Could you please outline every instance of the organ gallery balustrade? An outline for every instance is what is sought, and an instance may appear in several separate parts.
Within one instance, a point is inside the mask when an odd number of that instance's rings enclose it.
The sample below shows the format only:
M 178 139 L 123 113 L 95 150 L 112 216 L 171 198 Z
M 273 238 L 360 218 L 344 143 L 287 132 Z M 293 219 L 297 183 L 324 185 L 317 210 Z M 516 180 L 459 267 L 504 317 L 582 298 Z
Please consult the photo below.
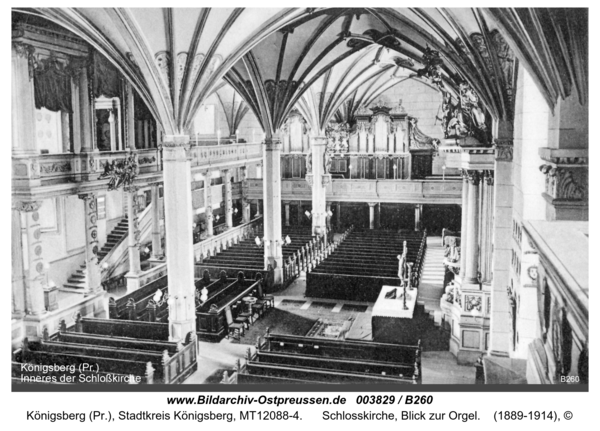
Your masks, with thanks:
M 354 180 L 334 179 L 326 187 L 326 197 L 328 201 L 376 202 L 409 203 L 461 204 L 462 196 L 462 182 L 452 179 L 440 180 L 436 179 L 424 180 L 378 180 L 358 179 Z M 281 200 L 311 200 L 311 188 L 305 180 L 295 179 L 283 179 L 281 183 Z M 248 179 L 248 199 L 262 199 L 263 195 L 262 179 Z

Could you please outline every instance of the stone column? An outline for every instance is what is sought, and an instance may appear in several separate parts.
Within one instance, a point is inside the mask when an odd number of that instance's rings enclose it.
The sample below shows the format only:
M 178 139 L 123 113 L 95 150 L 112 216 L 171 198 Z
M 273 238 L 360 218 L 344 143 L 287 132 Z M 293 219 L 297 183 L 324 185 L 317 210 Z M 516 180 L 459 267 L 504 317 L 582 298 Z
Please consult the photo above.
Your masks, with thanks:
M 189 141 L 189 136 L 183 135 L 165 135 L 163 144 L 165 225 L 167 238 L 166 247 L 167 268 L 169 276 L 169 341 L 182 341 L 190 331 L 195 338 L 196 325 L 195 306 L 194 260 L 192 228 L 193 220 L 192 216 L 193 212 L 191 189 L 191 167 L 186 151 Z
M 423 205 L 421 204 L 416 204 L 415 207 L 415 231 L 419 231 L 422 229 L 421 222 L 422 213 Z
M 256 217 L 260 217 L 261 215 L 261 208 L 260 199 L 257 199 L 256 202 L 257 211 L 256 213 Z
M 289 201 L 285 201 L 284 203 L 285 209 L 285 226 L 290 226 L 290 203 Z
M 375 215 L 375 223 L 376 229 L 380 229 L 381 227 L 381 203 L 377 203 Z
M 36 48 L 19 42 L 13 42 L 12 47 L 12 107 L 11 111 L 12 119 L 12 151 L 13 155 L 36 155 L 38 152 L 36 143 L 34 91 L 33 82 L 33 67 L 31 63 Z
M 136 135 L 135 111 L 134 90 L 132 84 L 126 81 L 125 86 L 125 115 L 126 137 L 125 136 L 126 147 L 135 151 L 136 145 L 135 141 Z
M 12 319 L 22 318 L 25 313 L 25 278 L 23 260 L 22 232 L 21 225 L 21 214 L 15 207 L 11 211 L 11 247 L 12 269 Z
M 478 286 L 479 258 L 479 208 L 480 204 L 479 199 L 479 190 L 481 178 L 480 172 L 475 170 L 468 170 L 468 201 L 467 228 L 468 232 L 467 237 L 466 267 L 463 282 L 463 287 L 465 284 Z
M 83 200 L 84 204 L 85 230 L 86 245 L 85 248 L 85 270 L 87 283 L 85 295 L 97 293 L 100 289 L 101 283 L 101 277 L 99 264 L 97 255 L 99 250 L 98 246 L 97 211 L 97 193 L 91 192 L 90 193 L 80 194 L 79 198 Z
M 149 144 L 150 136 L 150 121 L 148 120 L 144 120 L 144 148 L 147 149 L 150 147 L 150 142 Z
M 263 186 L 264 206 L 264 230 L 266 240 L 270 241 L 270 245 L 265 248 L 265 261 L 273 266 L 275 278 L 274 283 L 277 285 L 283 282 L 282 246 L 281 241 L 282 236 L 281 221 L 281 180 L 280 163 L 281 145 L 280 141 L 268 137 L 265 141 Z
M 462 169 L 462 175 L 463 179 L 462 184 L 462 195 L 461 218 L 461 242 L 460 249 L 461 253 L 460 268 L 459 278 L 464 279 L 466 267 L 466 262 L 467 248 L 468 246 L 467 241 L 468 205 L 468 195 L 469 185 L 467 171 Z
M 93 107 L 90 99 L 89 86 L 90 85 L 87 70 L 87 68 L 81 68 L 78 77 L 79 95 L 80 117 L 81 148 L 81 152 L 93 152 L 95 148 L 94 141 L 92 123 L 94 120 L 93 115 Z
M 331 229 L 331 217 L 329 214 L 331 211 L 331 203 L 326 203 L 326 210 L 327 214 L 326 219 L 326 223 L 328 230 Z
M 479 265 L 481 274 L 482 282 L 489 285 L 491 278 L 492 240 L 492 221 L 493 197 L 494 171 L 485 170 L 483 174 L 481 190 L 481 211 L 480 224 L 481 228 L 480 235 L 480 261 Z
M 126 274 L 128 290 L 134 290 L 140 288 L 139 279 L 139 274 L 141 271 L 140 252 L 140 234 L 138 216 L 138 207 L 137 194 L 138 188 L 134 186 L 130 186 L 126 191 L 128 202 L 127 208 L 128 224 L 128 246 L 129 272 Z
M 208 170 L 203 173 L 204 179 L 204 191 L 205 211 L 205 215 L 207 234 L 208 237 L 212 237 L 214 235 L 213 222 L 212 196 L 211 176 L 211 172 L 212 171 Z
M 224 195 L 226 225 L 229 230 L 233 227 L 233 213 L 232 194 L 231 171 L 230 169 L 223 170 L 224 176 L 224 183 L 225 181 L 224 189 L 225 197 Z
M 242 188 L 242 223 L 249 223 L 251 220 L 251 209 L 250 202 L 248 197 L 249 193 L 248 174 L 247 167 L 243 166 L 240 171 L 241 172 Z
M 32 202 L 16 202 L 15 208 L 20 212 L 25 229 L 25 235 L 23 245 L 24 251 L 26 280 L 25 297 L 25 311 L 27 315 L 35 316 L 39 316 L 46 313 L 44 298 L 44 285 L 45 281 L 44 270 L 44 264 L 42 256 L 42 248 L 41 233 L 40 216 L 38 211 L 41 206 L 41 201 L 34 201 Z
M 297 220 L 298 226 L 301 226 L 302 224 L 303 219 L 304 215 L 302 209 L 302 201 L 300 200 L 298 201 L 297 202 Z
M 160 214 L 160 210 L 161 204 L 159 196 L 160 183 L 153 183 L 151 186 L 152 214 L 152 259 L 157 260 L 162 260 L 164 256 L 161 239 Z
M 510 284 L 510 276 L 512 244 L 513 187 L 513 138 L 495 139 L 495 165 L 494 169 L 495 175 L 493 188 L 494 192 L 493 211 L 493 230 L 492 234 L 493 250 L 491 269 L 493 275 L 491 295 L 492 308 L 490 319 L 490 355 L 504 357 L 508 357 L 511 350 L 510 341 L 512 334 L 509 311 L 510 306 L 507 294 L 507 288 Z M 512 136 L 512 132 L 508 135 Z
M 312 172 L 306 174 L 306 179 L 312 187 L 312 231 L 313 235 L 324 235 L 326 226 L 326 187 L 331 181 L 331 176 L 327 170 L 326 161 L 326 148 L 328 140 L 325 136 L 321 136 L 312 138 L 311 148 L 312 160 Z
M 369 207 L 369 227 L 371 230 L 375 229 L 375 207 L 376 203 L 368 203 Z
M 341 225 L 341 203 L 338 202 L 336 205 L 336 216 L 337 228 L 339 229 Z

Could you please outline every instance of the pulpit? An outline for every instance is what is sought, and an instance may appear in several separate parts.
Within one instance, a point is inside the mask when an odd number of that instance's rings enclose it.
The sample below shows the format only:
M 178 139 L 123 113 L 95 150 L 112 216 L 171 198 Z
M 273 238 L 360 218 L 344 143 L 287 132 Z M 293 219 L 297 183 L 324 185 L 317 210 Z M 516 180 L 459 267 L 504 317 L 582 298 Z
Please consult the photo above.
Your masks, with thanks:
M 415 311 L 417 294 L 417 290 L 406 289 L 406 303 L 403 298 L 404 290 L 401 286 L 390 286 L 384 285 L 377 300 L 374 305 L 372 315 L 372 329 L 373 341 L 384 343 L 403 344 L 417 344 L 421 336 L 418 324 L 415 319 Z

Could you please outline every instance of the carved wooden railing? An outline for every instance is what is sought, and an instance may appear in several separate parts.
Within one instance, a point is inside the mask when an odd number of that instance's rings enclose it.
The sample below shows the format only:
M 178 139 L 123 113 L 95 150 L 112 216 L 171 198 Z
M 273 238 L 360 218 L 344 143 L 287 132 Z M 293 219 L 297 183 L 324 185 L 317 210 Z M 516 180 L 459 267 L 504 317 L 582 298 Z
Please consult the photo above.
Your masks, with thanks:
M 185 342 L 178 344 L 178 350 L 176 354 L 170 357 L 166 349 L 163 353 L 163 358 L 162 362 L 164 381 L 165 384 L 177 384 L 182 382 L 191 374 L 197 370 L 197 340 L 194 332 L 189 332 L 186 337 Z
M 214 256 L 221 251 L 225 250 L 230 247 L 249 237 L 253 237 L 259 228 L 263 220 L 261 216 L 254 219 L 249 222 L 230 229 L 224 232 L 204 240 L 198 243 L 194 244 L 194 254 L 196 262 L 201 263 L 204 259 Z

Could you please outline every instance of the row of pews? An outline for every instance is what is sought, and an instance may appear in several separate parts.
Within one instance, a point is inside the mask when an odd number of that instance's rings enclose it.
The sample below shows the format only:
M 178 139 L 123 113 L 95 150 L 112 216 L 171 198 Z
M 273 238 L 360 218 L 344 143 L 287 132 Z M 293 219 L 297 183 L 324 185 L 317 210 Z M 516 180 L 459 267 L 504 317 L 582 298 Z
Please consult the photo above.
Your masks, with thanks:
M 411 277 L 411 286 L 418 286 L 421 274 L 426 248 L 426 232 L 404 231 L 386 231 L 369 230 L 365 231 L 353 231 L 327 258 L 307 274 L 306 296 L 310 297 L 375 302 L 383 285 L 399 285 L 399 261 L 398 256 L 403 254 L 405 247 L 407 251 L 407 263 L 412 264 Z
M 206 270 L 214 278 L 218 277 L 221 271 L 226 271 L 228 277 L 236 277 L 238 272 L 243 272 L 246 278 L 255 278 L 257 273 L 261 273 L 265 281 L 265 287 L 268 291 L 271 287 L 269 281 L 270 277 L 269 269 L 265 269 L 264 247 L 270 247 L 262 241 L 264 231 L 260 228 L 255 231 L 255 237 L 249 237 L 240 241 L 236 244 L 231 244 L 215 251 L 205 259 L 200 262 L 196 263 L 196 275 L 198 276 Z M 302 260 L 306 262 L 312 257 L 316 256 L 317 250 L 325 247 L 323 239 L 312 236 L 310 228 L 302 227 L 285 227 L 282 236 L 282 254 L 284 265 L 284 283 L 290 283 L 298 273 L 292 267 L 294 262 L 298 262 Z M 289 238 L 289 243 L 285 240 Z
M 221 383 L 226 384 L 289 383 L 328 383 L 332 384 L 353 383 L 416 384 L 422 383 L 421 368 L 421 349 L 420 342 L 416 345 L 405 345 L 378 343 L 365 341 L 335 340 L 326 340 L 308 337 L 277 334 L 271 334 L 267 329 L 267 334 L 257 340 L 256 350 L 254 354 L 248 349 L 245 361 L 238 360 L 235 368 L 231 374 L 225 371 Z
M 261 272 L 256 273 L 255 279 L 247 279 L 242 271 L 239 271 L 236 278 L 228 278 L 226 271 L 222 270 L 217 279 L 211 278 L 209 271 L 205 269 L 201 278 L 195 280 L 196 330 L 198 338 L 205 341 L 218 342 L 224 338 L 230 336 L 238 340 L 244 335 L 245 331 L 273 307 L 274 301 L 273 297 L 264 293 L 263 288 L 264 280 Z M 167 323 L 169 315 L 168 301 L 169 295 L 166 275 L 120 298 L 109 298 L 109 318 L 114 319 L 135 322 Z
M 274 298 L 270 295 L 266 295 L 263 290 L 263 281 L 262 274 L 258 272 L 255 280 L 247 280 L 241 270 L 236 279 L 227 278 L 226 272 L 222 271 L 219 279 L 206 286 L 207 300 L 197 302 L 196 315 L 197 334 L 199 339 L 212 342 L 218 342 L 227 336 L 239 341 L 246 331 L 252 325 L 274 306 Z M 206 283 L 210 278 L 207 270 L 205 270 L 203 279 Z
M 21 348 L 13 352 L 12 380 L 16 383 L 103 383 L 149 384 L 158 383 L 173 384 L 180 383 L 197 369 L 197 345 L 195 333 L 189 332 L 183 342 L 169 342 L 169 328 L 167 323 L 133 321 L 91 318 L 82 318 L 78 315 L 73 326 L 69 329 L 63 319 L 60 324 L 59 331 L 50 337 L 46 330 L 41 341 L 30 342 L 25 337 Z M 50 367 L 50 371 L 46 371 L 43 367 Z

